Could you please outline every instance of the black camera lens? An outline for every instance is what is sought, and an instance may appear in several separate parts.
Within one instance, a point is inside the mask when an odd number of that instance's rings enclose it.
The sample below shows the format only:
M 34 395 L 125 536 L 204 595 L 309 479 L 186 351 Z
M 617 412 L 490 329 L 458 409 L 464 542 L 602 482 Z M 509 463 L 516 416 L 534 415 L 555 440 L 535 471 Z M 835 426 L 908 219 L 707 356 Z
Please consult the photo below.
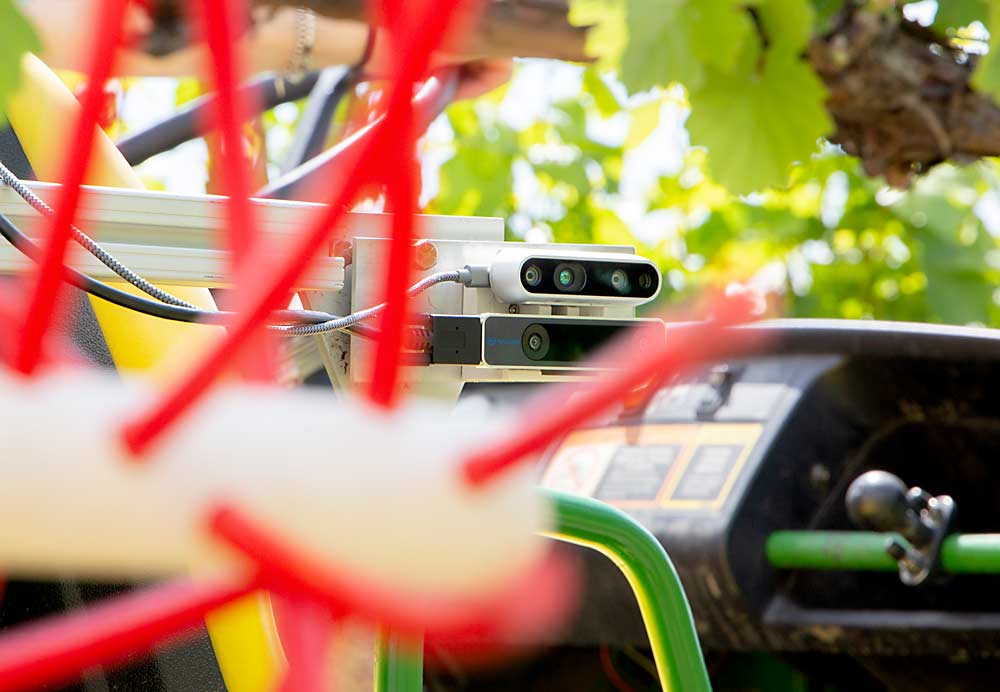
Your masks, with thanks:
M 541 283 L 543 276 L 541 268 L 536 265 L 529 265 L 524 271 L 524 275 L 523 275 L 525 283 L 532 287 L 536 287 Z
M 550 338 L 547 330 L 544 326 L 537 324 L 532 324 L 527 327 L 523 333 L 522 338 L 522 348 L 525 355 L 532 360 L 543 360 L 547 355 L 550 349 Z
M 560 263 L 555 267 L 554 274 L 554 283 L 559 291 L 574 293 L 582 290 L 586 282 L 586 271 L 582 265 L 578 263 Z
M 638 280 L 638 284 L 641 289 L 647 290 L 651 287 L 653 282 L 653 278 L 651 274 L 647 273 L 644 273 L 639 276 Z
M 631 287 L 627 272 L 623 269 L 616 269 L 611 273 L 610 282 L 614 290 L 618 293 L 623 295 L 628 293 L 630 291 Z

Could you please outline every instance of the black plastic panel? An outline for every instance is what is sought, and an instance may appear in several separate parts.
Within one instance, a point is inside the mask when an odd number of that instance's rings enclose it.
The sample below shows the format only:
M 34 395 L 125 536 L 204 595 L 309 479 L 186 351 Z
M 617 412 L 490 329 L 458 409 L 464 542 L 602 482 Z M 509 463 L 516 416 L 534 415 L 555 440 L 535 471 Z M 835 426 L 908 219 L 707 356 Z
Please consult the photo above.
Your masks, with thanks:
M 635 326 L 635 320 L 618 320 L 586 318 L 569 318 L 490 315 L 483 319 L 483 360 L 486 364 L 499 367 L 526 367 L 549 368 L 577 366 L 625 330 Z M 539 349 L 533 350 L 530 340 L 533 335 L 538 337 Z
M 779 529 L 851 529 L 843 505 L 847 485 L 864 470 L 882 468 L 933 494 L 951 494 L 958 506 L 959 531 L 1000 533 L 1000 333 L 990 330 L 904 325 L 813 322 L 770 327 L 772 355 L 729 362 L 725 371 L 738 373 L 729 391 L 720 396 L 716 378 L 701 376 L 670 384 L 652 397 L 639 413 L 599 429 L 569 436 L 549 458 L 543 483 L 564 489 L 570 476 L 559 468 L 575 455 L 577 492 L 595 496 L 625 509 L 654 533 L 667 549 L 685 585 L 703 644 L 712 649 L 835 652 L 862 656 L 951 655 L 958 651 L 971 658 L 1000 656 L 1000 603 L 995 596 L 1000 577 L 964 576 L 920 588 L 905 587 L 894 573 L 779 571 L 770 568 L 763 553 L 767 536 Z M 572 640 L 577 642 L 600 630 L 594 620 L 613 603 L 632 613 L 632 595 L 608 575 L 587 580 L 609 591 L 588 590 L 588 602 Z M 642 644 L 646 639 L 641 627 L 632 626 L 619 643 Z M 600 575 L 614 569 L 587 559 L 588 570 Z M 663 452 L 671 439 L 681 440 L 681 452 Z M 748 444 L 753 448 L 741 461 L 739 446 Z M 746 435 L 735 447 L 724 437 Z M 720 398 L 709 416 L 705 404 Z

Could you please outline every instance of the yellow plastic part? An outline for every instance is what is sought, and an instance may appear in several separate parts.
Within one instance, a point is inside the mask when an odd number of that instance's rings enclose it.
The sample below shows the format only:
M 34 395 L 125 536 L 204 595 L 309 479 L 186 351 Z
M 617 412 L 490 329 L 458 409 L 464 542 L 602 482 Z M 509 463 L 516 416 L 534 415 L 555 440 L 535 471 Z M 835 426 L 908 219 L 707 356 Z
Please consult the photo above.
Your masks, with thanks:
M 269 597 L 262 592 L 248 596 L 207 616 L 206 623 L 227 688 L 231 692 L 266 692 L 273 689 L 279 673 L 285 665 Z
M 178 323 L 139 314 L 92 297 L 91 303 L 116 366 L 121 372 L 142 374 L 161 381 L 190 363 L 223 332 L 220 328 Z M 57 180 L 62 162 L 63 143 L 80 110 L 77 100 L 54 72 L 35 56 L 27 54 L 22 62 L 19 88 L 9 99 L 6 113 L 32 167 L 41 180 Z M 206 622 L 227 687 L 232 692 L 263 692 L 271 689 L 284 663 L 269 602 L 265 596 L 255 594 L 213 614 Z M 144 186 L 110 139 L 101 130 L 96 138 L 86 179 L 86 184 L 140 189 Z M 166 290 L 181 298 L 205 308 L 215 308 L 211 293 L 203 288 L 164 286 Z M 138 291 L 126 283 L 115 283 L 119 289 Z

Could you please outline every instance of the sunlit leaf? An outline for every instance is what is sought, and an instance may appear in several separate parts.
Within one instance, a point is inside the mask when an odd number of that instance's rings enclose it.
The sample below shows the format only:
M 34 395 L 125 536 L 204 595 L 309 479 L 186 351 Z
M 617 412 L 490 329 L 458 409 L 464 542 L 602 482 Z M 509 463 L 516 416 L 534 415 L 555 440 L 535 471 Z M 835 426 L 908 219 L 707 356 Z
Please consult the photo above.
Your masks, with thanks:
M 814 31 L 815 12 L 809 0 L 757 0 L 756 9 L 768 41 L 768 50 L 771 55 L 781 54 L 783 55 L 800 53 L 808 43 Z
M 12 0 L 0 0 L 0 125 L 6 120 L 3 112 L 8 96 L 17 89 L 21 73 L 20 68 L 22 56 L 27 52 L 39 52 L 41 48 L 40 41 L 31 24 L 17 8 Z
M 621 0 L 570 0 L 568 20 L 572 25 L 589 28 L 587 35 L 585 51 L 589 56 L 597 58 L 601 66 L 617 68 L 620 63 L 627 41 L 625 5 Z
M 629 39 L 621 59 L 622 80 L 631 93 L 640 92 L 675 81 L 681 82 L 693 88 L 700 86 L 704 79 L 704 66 L 695 56 L 692 36 L 680 13 L 685 0 L 627 0 L 626 4 L 626 20 Z
M 659 124 L 662 105 L 661 100 L 657 99 L 645 103 L 631 110 L 632 122 L 625 144 L 626 149 L 634 148 L 645 140 Z
M 994 2 L 990 4 L 987 27 L 990 31 L 989 52 L 980 58 L 972 77 L 972 84 L 976 89 L 993 97 L 994 101 L 1000 103 L 1000 2 Z
M 583 87 L 584 91 L 592 96 L 601 116 L 606 118 L 611 116 L 620 111 L 621 105 L 618 101 L 613 92 L 597 72 L 595 69 L 588 69 L 584 71 L 583 80 Z
M 743 49 L 753 36 L 753 23 L 743 4 L 734 0 L 625 0 L 626 22 L 629 40 L 621 59 L 621 71 L 623 82 L 630 92 L 638 92 L 677 81 L 692 89 L 700 87 L 704 80 L 706 66 L 726 73 L 735 66 Z
M 693 143 L 706 146 L 709 152 L 709 168 L 714 177 L 737 194 L 785 184 L 791 163 L 805 160 L 816 151 L 818 139 L 832 131 L 833 124 L 824 106 L 827 91 L 810 67 L 794 56 L 768 53 L 763 70 L 758 73 L 755 64 L 745 64 L 742 70 L 729 75 L 711 71 L 704 87 L 690 94 L 692 113 L 688 125 Z
M 988 16 L 990 3 L 985 0 L 939 0 L 934 20 L 934 26 L 940 29 L 964 27 L 978 20 L 986 23 Z

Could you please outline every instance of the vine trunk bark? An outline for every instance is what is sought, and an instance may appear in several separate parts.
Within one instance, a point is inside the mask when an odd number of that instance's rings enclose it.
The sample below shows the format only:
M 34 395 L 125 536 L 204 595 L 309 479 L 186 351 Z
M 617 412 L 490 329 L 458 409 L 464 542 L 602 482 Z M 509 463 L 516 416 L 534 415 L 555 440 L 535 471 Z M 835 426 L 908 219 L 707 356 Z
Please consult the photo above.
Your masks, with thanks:
M 825 35 L 815 37 L 805 55 L 830 90 L 827 107 L 837 126 L 830 139 L 861 159 L 869 175 L 884 175 L 892 185 L 906 185 L 911 177 L 946 159 L 961 162 L 1000 154 L 1000 108 L 990 97 L 976 92 L 969 83 L 976 58 L 952 46 L 944 36 L 896 16 L 856 8 L 844 12 Z M 568 20 L 568 0 L 490 0 L 472 34 L 466 37 L 465 51 L 479 57 L 538 57 L 582 62 L 588 59 L 585 53 L 585 28 L 572 26 Z M 325 16 L 369 22 L 363 0 L 255 0 L 256 4 L 268 6 L 306 6 Z M 163 52 L 184 39 L 183 20 L 178 19 L 180 0 L 160 0 L 159 7 L 164 20 L 158 24 L 158 34 L 150 43 Z

